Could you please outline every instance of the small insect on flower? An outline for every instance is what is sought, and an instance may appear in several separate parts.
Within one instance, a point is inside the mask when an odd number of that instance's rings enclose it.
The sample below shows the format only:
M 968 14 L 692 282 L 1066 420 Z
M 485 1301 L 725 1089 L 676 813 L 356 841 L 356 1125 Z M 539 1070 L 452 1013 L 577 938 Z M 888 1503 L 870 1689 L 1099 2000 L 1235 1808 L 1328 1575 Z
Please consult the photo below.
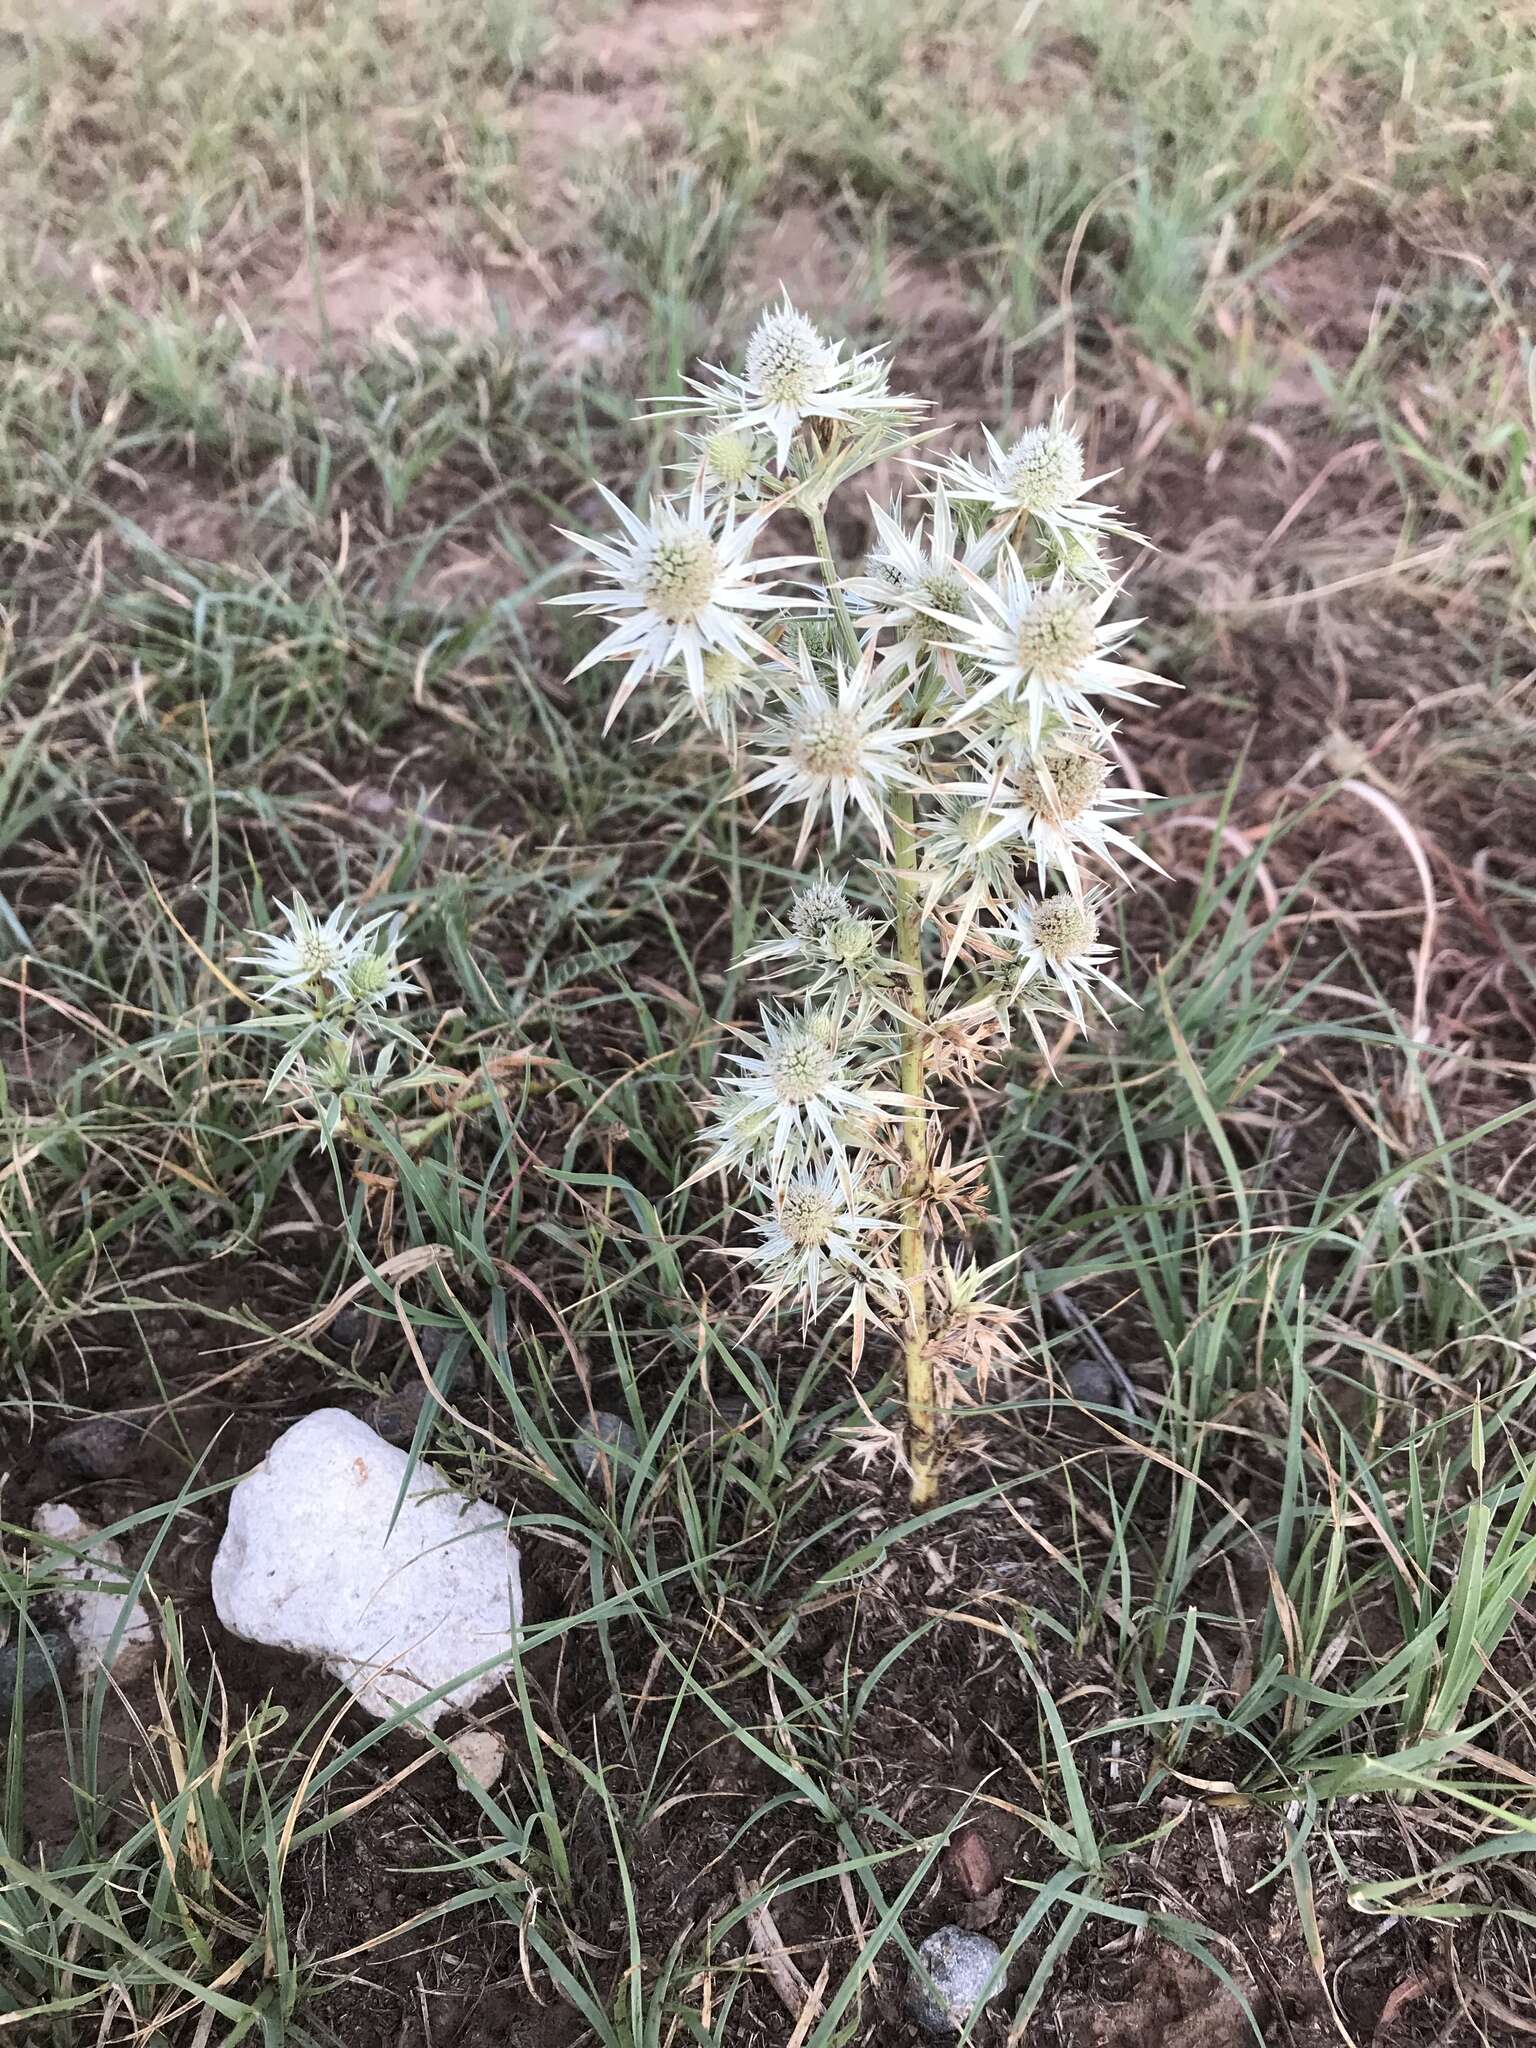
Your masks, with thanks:
M 1079 1025 L 1085 1027 L 1084 996 L 1107 1019 L 1108 1013 L 1097 991 L 1100 987 L 1124 1004 L 1131 1001 L 1107 975 L 1103 963 L 1112 957 L 1112 949 L 1099 941 L 1098 894 L 1080 898 L 1065 893 L 1020 902 L 1005 922 L 987 935 L 1016 958 L 1025 983 L 1038 976 L 1057 986 Z
M 775 1178 L 786 1168 L 834 1162 L 843 1181 L 849 1178 L 849 1152 L 879 1150 L 906 1098 L 883 1083 L 896 1055 L 893 1042 L 877 1040 L 867 1009 L 806 1002 L 799 1010 L 765 1009 L 760 1036 L 745 1035 L 751 1050 L 727 1056 L 739 1072 L 723 1081 L 715 1100 L 713 1120 L 703 1135 L 707 1158 L 689 1179 L 696 1180 L 727 1165 L 766 1164 Z
M 950 644 L 953 630 L 938 621 L 972 614 L 970 580 L 986 573 L 1002 542 L 1000 531 L 984 532 L 958 548 L 955 521 L 944 486 L 935 486 L 929 510 L 909 534 L 902 525 L 903 501 L 898 493 L 888 512 L 868 499 L 878 538 L 862 575 L 845 579 L 843 587 L 862 638 L 871 647 L 883 635 L 895 635 L 881 644 L 883 659 L 894 670 L 914 677 L 928 658 L 933 656 L 952 691 L 959 688 L 959 661 Z
M 760 772 L 742 787 L 743 796 L 765 788 L 775 792 L 763 822 L 787 804 L 801 803 L 804 808 L 795 861 L 803 855 L 823 803 L 829 807 L 835 844 L 840 844 L 849 802 L 867 817 L 884 849 L 891 845 L 885 813 L 889 791 L 923 786 L 913 755 L 924 736 L 921 728 L 896 724 L 892 715 L 906 693 L 902 681 L 885 688 L 877 686 L 872 660 L 866 656 L 852 672 L 836 662 L 831 687 L 819 677 L 809 649 L 801 645 L 797 682 L 778 684 L 783 715 L 765 727 L 758 743 L 765 760 Z
M 1140 621 L 1133 620 L 1106 627 L 1102 622 L 1115 591 L 1090 592 L 1071 583 L 1060 571 L 1044 586 L 1028 576 L 1011 547 L 1001 555 L 995 586 L 977 579 L 971 586 L 979 601 L 977 618 L 945 617 L 955 651 L 971 658 L 985 678 L 967 696 L 950 723 L 974 732 L 979 712 L 999 699 L 1026 709 L 1032 748 L 1039 747 L 1048 716 L 1099 731 L 1106 730 L 1098 699 L 1143 702 L 1133 685 L 1164 681 L 1152 672 L 1110 659 Z
M 756 1191 L 770 1204 L 768 1215 L 753 1222 L 758 1242 L 733 1253 L 760 1274 L 754 1285 L 765 1296 L 751 1327 L 789 1300 L 801 1304 L 805 1327 L 827 1307 L 846 1301 L 838 1322 L 849 1321 L 853 1327 L 852 1364 L 859 1362 L 868 1321 L 881 1323 L 900 1295 L 898 1278 L 882 1261 L 897 1223 L 871 1206 L 874 1196 L 865 1162 L 855 1162 L 846 1177 L 831 1163 L 795 1172 Z
M 1059 559 L 1095 581 L 1106 580 L 1099 557 L 1099 542 L 1108 535 L 1139 543 L 1142 537 L 1119 521 L 1114 508 L 1088 502 L 1086 497 L 1114 472 L 1087 477 L 1080 437 L 1067 419 L 1064 405 L 1058 400 L 1049 423 L 1030 427 L 1006 448 L 983 426 L 989 462 L 985 468 L 957 455 L 940 467 L 939 473 L 955 499 L 977 506 L 1002 530 L 1029 520 L 1041 530 Z
M 1128 879 L 1115 857 L 1116 850 L 1162 873 L 1156 861 L 1118 829 L 1118 822 L 1145 799 L 1143 792 L 1108 786 L 1109 762 L 1093 745 L 1057 737 L 1021 762 L 1006 754 L 991 757 L 984 746 L 973 751 L 985 779 L 960 786 L 964 792 L 986 802 L 996 811 L 995 842 L 1012 847 L 1022 842 L 1033 859 L 1042 889 L 1049 871 L 1059 872 L 1074 895 L 1082 896 L 1085 886 L 1078 858 L 1085 855 L 1104 864 L 1123 881 Z
M 700 394 L 722 429 L 744 434 L 763 430 L 773 438 L 777 469 L 784 470 L 796 431 L 808 420 L 826 420 L 857 430 L 871 418 L 890 423 L 923 408 L 923 401 L 889 392 L 886 368 L 877 349 L 844 357 L 842 342 L 829 342 L 786 296 L 781 305 L 765 312 L 749 341 L 742 375 L 712 367 L 712 384 L 689 379 L 692 390 Z M 697 410 L 696 401 L 659 401 L 669 411 Z
M 801 565 L 806 557 L 748 558 L 765 524 L 765 514 L 738 521 L 729 510 L 720 522 L 697 485 L 686 500 L 653 499 L 643 521 L 601 484 L 595 486 L 618 518 L 622 532 L 612 540 L 595 540 L 559 528 L 564 536 L 595 557 L 612 589 L 569 593 L 548 600 L 553 605 L 574 605 L 613 624 L 615 628 L 571 670 L 572 678 L 609 659 L 628 660 L 629 672 L 610 703 L 605 731 L 643 680 L 678 662 L 695 703 L 708 696 L 703 664 L 708 653 L 726 654 L 749 666 L 755 654 L 777 661 L 776 652 L 742 613 L 781 611 L 810 601 L 755 587 L 752 579 Z
M 357 913 L 341 904 L 321 919 L 297 892 L 292 902 L 278 906 L 288 930 L 255 936 L 256 951 L 236 963 L 253 967 L 267 983 L 259 999 L 270 1004 L 293 994 L 305 994 L 322 1004 L 337 996 L 347 996 L 349 976 L 373 948 L 377 933 L 392 921 L 385 913 L 354 929 Z

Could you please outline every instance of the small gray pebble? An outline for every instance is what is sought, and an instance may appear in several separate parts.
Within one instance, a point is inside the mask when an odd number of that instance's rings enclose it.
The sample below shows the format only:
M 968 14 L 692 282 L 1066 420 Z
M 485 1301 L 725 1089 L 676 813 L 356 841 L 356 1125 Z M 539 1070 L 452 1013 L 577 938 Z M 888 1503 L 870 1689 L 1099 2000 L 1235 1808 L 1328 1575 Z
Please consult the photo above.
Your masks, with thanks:
M 1118 1410 L 1132 1415 L 1135 1411 L 1121 1376 L 1107 1364 L 1096 1358 L 1079 1359 L 1066 1368 L 1064 1377 L 1069 1396 L 1078 1404 Z
M 356 1303 L 344 1306 L 333 1318 L 329 1326 L 329 1334 L 336 1343 L 348 1348 L 355 1346 L 365 1335 L 373 1319 Z
M 417 1328 L 416 1337 L 423 1359 L 429 1367 L 435 1366 L 440 1360 L 449 1338 L 454 1333 L 439 1325 L 430 1325 Z
M 122 1417 L 108 1414 L 86 1417 L 68 1427 L 48 1442 L 47 1455 L 58 1471 L 86 1480 L 102 1480 L 124 1476 L 137 1459 L 144 1436 L 140 1426 Z
M 631 1425 L 622 1417 L 607 1411 L 594 1411 L 573 1445 L 573 1456 L 584 1481 L 590 1486 L 596 1481 L 601 1484 L 604 1471 L 612 1469 L 616 1485 L 624 1475 L 622 1464 L 607 1457 L 604 1453 L 609 1446 L 620 1454 L 620 1458 L 633 1457 L 639 1452 L 639 1441 Z
M 427 1389 L 419 1379 L 396 1391 L 379 1396 L 364 1409 L 362 1419 L 387 1442 L 400 1448 L 408 1448 L 413 1441 L 420 1416 L 427 1403 Z
M 909 1977 L 908 2010 L 922 2028 L 937 2035 L 958 2034 L 986 2000 L 1002 1987 L 1001 1973 L 988 1990 L 988 1981 L 1001 1963 L 1001 1951 L 989 1938 L 951 1924 L 934 1931 L 919 1945 L 917 1953 L 931 1981 L 931 1988 L 914 1970 Z
M 74 1650 L 68 1636 L 59 1630 L 45 1629 L 26 1642 L 22 1684 L 24 1702 L 53 1690 L 55 1670 L 66 1681 L 74 1660 Z M 7 1717 L 14 1692 L 16 1670 L 20 1655 L 16 1642 L 0 1645 L 0 1718 Z

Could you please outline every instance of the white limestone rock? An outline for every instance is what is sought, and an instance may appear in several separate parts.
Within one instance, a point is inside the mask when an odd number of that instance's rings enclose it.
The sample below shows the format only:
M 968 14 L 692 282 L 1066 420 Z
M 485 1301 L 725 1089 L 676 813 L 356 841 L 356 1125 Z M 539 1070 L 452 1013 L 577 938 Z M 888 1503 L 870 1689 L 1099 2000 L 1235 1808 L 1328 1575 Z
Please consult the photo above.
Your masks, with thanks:
M 505 1534 L 501 1511 L 456 1492 L 436 1466 L 418 1462 L 405 1498 L 400 1498 L 409 1457 L 356 1417 L 337 1408 L 313 1413 L 287 1430 L 231 1495 L 227 1530 L 212 1566 L 213 1601 L 222 1625 L 246 1640 L 319 1658 L 369 1712 L 382 1719 L 406 1707 L 424 1727 L 472 1703 L 497 1685 L 513 1664 L 512 1633 L 522 1614 L 518 1551 Z M 497 1661 L 425 1705 L 422 1696 L 493 1658 Z
M 66 1503 L 45 1503 L 34 1512 L 33 1525 L 40 1534 L 74 1554 L 65 1558 L 54 1552 L 53 1589 L 63 1628 L 75 1650 L 77 1672 L 83 1677 L 96 1668 L 105 1667 L 119 1683 L 129 1683 L 154 1657 L 157 1639 L 154 1624 L 142 1603 L 127 1597 L 131 1576 L 118 1543 L 102 1536 Z

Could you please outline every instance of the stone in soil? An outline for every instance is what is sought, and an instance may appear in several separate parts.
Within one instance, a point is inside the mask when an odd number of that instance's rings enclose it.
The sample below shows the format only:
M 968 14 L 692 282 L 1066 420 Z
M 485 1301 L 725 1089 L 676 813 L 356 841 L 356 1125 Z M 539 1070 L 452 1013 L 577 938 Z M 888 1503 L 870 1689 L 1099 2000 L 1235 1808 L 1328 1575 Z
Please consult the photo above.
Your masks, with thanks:
M 465 1729 L 449 1740 L 447 1747 L 466 1777 L 485 1790 L 492 1790 L 499 1779 L 506 1764 L 507 1748 L 501 1737 L 491 1730 Z
M 22 1699 L 24 1703 L 53 1689 L 56 1672 L 61 1682 L 66 1682 L 74 1662 L 74 1645 L 61 1629 L 43 1629 L 26 1639 L 24 1659 L 18 1643 L 0 1643 L 0 1726 L 4 1724 L 13 1699 L 18 1662 L 22 1664 Z
M 939 2036 L 958 2034 L 1002 1985 L 1001 1952 L 990 1938 L 949 1924 L 929 1935 L 916 1950 L 931 1984 L 914 1971 L 909 1974 L 908 2009 L 920 2027 Z
M 1132 1416 L 1136 1413 L 1134 1399 L 1128 1383 L 1124 1376 L 1105 1362 L 1095 1358 L 1077 1360 L 1066 1368 L 1065 1380 L 1070 1399 L 1081 1405 L 1117 1410 Z
M 573 1456 L 584 1481 L 589 1486 L 605 1483 L 609 1473 L 617 1485 L 626 1475 L 626 1461 L 638 1455 L 639 1439 L 629 1422 L 611 1411 L 594 1410 L 573 1445 Z
M 405 1448 L 413 1442 L 418 1421 L 428 1400 L 428 1389 L 418 1378 L 396 1391 L 379 1396 L 366 1407 L 362 1420 L 392 1445 Z
M 367 1711 L 382 1719 L 404 1709 L 427 1728 L 449 1711 L 466 1708 L 499 1683 L 513 1664 L 512 1636 L 522 1612 L 518 1550 L 505 1535 L 501 1510 L 455 1491 L 438 1468 L 419 1460 L 402 1497 L 410 1460 L 367 1424 L 342 1410 L 325 1408 L 305 1418 L 279 1436 L 260 1467 L 240 1482 L 231 1496 L 228 1527 L 213 1564 L 214 1605 L 222 1625 L 245 1640 L 319 1659 Z
M 105 1480 L 123 1476 L 131 1469 L 139 1454 L 144 1434 L 139 1426 L 122 1417 L 108 1414 L 84 1417 L 54 1436 L 46 1446 L 46 1457 L 58 1473 L 88 1481 Z
M 978 1900 L 992 1892 L 997 1883 L 996 1870 L 991 1851 L 979 1828 L 969 1824 L 958 1830 L 945 1851 L 944 1862 L 946 1872 L 955 1888 L 967 1899 Z
M 104 1537 L 67 1504 L 45 1503 L 33 1514 L 34 1527 L 56 1547 L 51 1549 L 49 1592 L 76 1657 L 80 1676 L 104 1667 L 122 1684 L 132 1680 L 153 1658 L 156 1645 L 155 1627 L 142 1603 L 127 1596 L 131 1578 L 118 1543 Z

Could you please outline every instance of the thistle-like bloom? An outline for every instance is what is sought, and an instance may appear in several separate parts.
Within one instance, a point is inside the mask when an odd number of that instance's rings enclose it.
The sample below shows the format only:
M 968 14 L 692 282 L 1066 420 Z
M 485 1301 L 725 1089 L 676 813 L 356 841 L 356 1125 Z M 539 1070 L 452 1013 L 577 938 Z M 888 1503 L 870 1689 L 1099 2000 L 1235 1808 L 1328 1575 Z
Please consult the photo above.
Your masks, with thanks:
M 401 920 L 390 920 L 387 932 L 365 944 L 348 963 L 343 971 L 343 994 L 345 1005 L 355 1017 L 376 1016 L 385 1011 L 396 998 L 403 999 L 418 987 L 411 976 L 400 968 L 395 952 Z
M 819 876 L 801 886 L 796 892 L 790 911 L 789 927 L 796 937 L 803 939 L 819 936 L 827 926 L 838 923 L 853 914 L 853 907 L 844 890 L 823 872 Z
M 748 951 L 739 963 L 743 966 L 774 962 L 779 972 L 799 970 L 808 975 L 804 992 L 811 996 L 833 986 L 870 990 L 889 979 L 889 971 L 880 949 L 886 927 L 852 905 L 840 887 L 823 875 L 798 891 L 785 924 L 775 920 L 775 936 Z
M 1109 786 L 1109 763 L 1098 749 L 1059 738 L 1048 741 L 1038 754 L 1010 764 L 1007 756 L 989 761 L 985 749 L 977 749 L 978 763 L 988 772 L 984 781 L 960 786 L 961 792 L 984 801 L 997 813 L 992 843 L 1013 846 L 1023 841 L 1033 858 L 1042 890 L 1051 869 L 1061 874 L 1073 895 L 1082 896 L 1086 886 L 1077 860 L 1084 854 L 1108 866 L 1121 880 L 1128 880 L 1115 857 L 1115 849 L 1161 872 L 1156 861 L 1116 827 L 1144 798 L 1141 792 Z
M 1004 530 L 1021 520 L 1034 521 L 1057 555 L 1079 574 L 1103 581 L 1098 542 L 1108 534 L 1137 543 L 1142 538 L 1117 520 L 1116 508 L 1088 503 L 1086 497 L 1114 472 L 1087 478 L 1080 437 L 1067 421 L 1064 405 L 1058 400 L 1049 423 L 1028 428 L 1006 449 L 983 427 L 989 462 L 985 467 L 955 455 L 938 471 L 955 499 L 982 507 L 986 516 Z
M 778 611 L 807 601 L 754 587 L 751 579 L 802 564 L 804 557 L 747 559 L 765 524 L 765 514 L 737 521 L 731 511 L 718 523 L 698 484 L 686 500 L 653 499 L 643 521 L 601 484 L 595 486 L 620 521 L 621 535 L 611 540 L 595 540 L 559 528 L 564 536 L 595 557 L 613 589 L 571 593 L 549 600 L 554 605 L 575 605 L 615 626 L 571 671 L 572 678 L 608 659 L 626 659 L 631 667 L 608 709 L 605 731 L 641 681 L 679 661 L 696 704 L 708 696 L 703 664 L 708 653 L 727 654 L 748 666 L 754 654 L 777 660 L 775 651 L 741 614 Z
M 1017 905 L 1006 921 L 988 936 L 1017 961 L 1024 983 L 1041 976 L 1058 988 L 1079 1025 L 1085 1027 L 1084 996 L 1103 1016 L 1109 1015 L 1096 989 L 1100 986 L 1123 1003 L 1131 1001 L 1108 976 L 1103 963 L 1112 957 L 1112 949 L 1099 941 L 1098 898 L 1059 894 L 1038 899 L 1027 899 Z
M 846 1296 L 846 1304 L 838 1321 L 853 1324 L 853 1364 L 859 1360 L 873 1297 L 877 1323 L 899 1295 L 897 1277 L 879 1260 L 896 1227 L 894 1219 L 870 1211 L 871 1191 L 865 1171 L 857 1163 L 846 1177 L 833 1163 L 796 1171 L 780 1182 L 756 1190 L 769 1205 L 769 1214 L 753 1223 L 759 1241 L 733 1254 L 758 1270 L 756 1285 L 765 1298 L 753 1324 L 788 1300 L 801 1303 L 804 1324 Z
M 702 396 L 721 429 L 746 434 L 762 430 L 773 437 L 777 469 L 785 469 L 795 432 L 808 420 L 826 420 L 857 430 L 872 418 L 890 422 L 921 409 L 923 401 L 889 392 L 886 369 L 877 349 L 844 357 L 842 342 L 829 342 L 786 296 L 781 306 L 766 311 L 749 341 L 741 376 L 712 365 L 713 384 L 688 380 Z
M 801 859 L 823 803 L 830 809 L 834 840 L 839 845 L 850 801 L 871 823 L 883 848 L 891 847 L 884 813 L 888 792 L 895 788 L 916 789 L 922 785 L 911 750 L 923 740 L 923 729 L 895 724 L 892 716 L 905 691 L 900 681 L 885 690 L 877 686 L 872 662 L 867 656 L 851 673 L 837 661 L 832 688 L 819 678 L 809 649 L 801 644 L 797 682 L 778 685 L 784 714 L 762 732 L 758 743 L 767 763 L 742 789 L 743 796 L 768 788 L 776 793 L 764 816 L 764 823 L 785 805 L 798 802 L 805 806 L 795 860 Z
M 929 916 L 943 899 L 952 928 L 943 963 L 947 975 L 980 913 L 998 917 L 1017 895 L 1013 856 L 1004 814 L 981 796 L 966 794 L 945 799 L 923 837 L 920 878 L 925 884 L 924 916 Z
M 685 670 L 675 678 L 683 685 L 683 694 L 675 700 L 651 738 L 657 740 L 690 715 L 698 720 L 734 754 L 737 750 L 737 718 L 744 711 L 757 711 L 767 688 L 763 673 L 728 652 L 715 651 L 704 654 L 697 684 Z
M 878 540 L 861 575 L 844 580 L 844 589 L 866 645 L 872 645 L 884 634 L 895 634 L 883 647 L 886 664 L 897 671 L 914 675 L 931 655 L 952 689 L 959 689 L 959 666 L 947 627 L 936 623 L 935 614 L 950 618 L 974 616 L 970 584 L 988 570 L 1003 540 L 1000 530 L 985 531 L 957 549 L 957 532 L 949 500 L 942 483 L 935 487 L 928 512 L 909 534 L 902 525 L 902 499 L 898 493 L 888 512 L 869 499 Z
M 1027 712 L 1031 746 L 1038 749 L 1048 716 L 1101 731 L 1106 729 L 1098 700 L 1144 701 L 1132 685 L 1162 681 L 1154 673 L 1110 659 L 1140 622 L 1135 619 L 1106 627 L 1102 622 L 1115 590 L 1092 592 L 1074 584 L 1060 571 L 1044 586 L 1029 576 L 1011 546 L 1000 556 L 996 584 L 973 578 L 970 586 L 979 603 L 976 619 L 942 614 L 942 622 L 955 636 L 951 644 L 977 666 L 983 678 L 968 694 L 950 725 L 974 730 L 978 711 L 1000 699 Z
M 833 1162 L 846 1185 L 850 1177 L 849 1152 L 878 1150 L 906 1098 L 882 1082 L 895 1057 L 895 1046 L 872 1037 L 869 1011 L 808 1002 L 797 1010 L 765 1010 L 760 1036 L 747 1036 L 750 1051 L 727 1055 L 739 1072 L 723 1081 L 716 1098 L 714 1118 L 704 1134 L 707 1158 L 690 1178 L 696 1180 L 722 1167 L 766 1163 L 775 1181 L 787 1170 Z
M 760 485 L 766 453 L 758 435 L 723 426 L 709 432 L 682 436 L 697 458 L 693 473 L 707 504 L 728 506 L 755 502 L 760 494 Z
M 258 935 L 255 952 L 236 963 L 253 967 L 267 983 L 260 1000 L 270 1003 L 298 993 L 348 1000 L 369 1007 L 381 1007 L 393 993 L 413 985 L 396 974 L 392 951 L 400 921 L 384 913 L 355 928 L 356 912 L 341 904 L 321 919 L 297 892 L 292 903 L 278 906 L 288 930 Z M 386 948 L 378 949 L 377 936 L 386 925 L 391 928 Z M 373 956 L 379 958 L 379 969 L 366 965 Z M 361 977 L 363 993 L 353 985 Z

